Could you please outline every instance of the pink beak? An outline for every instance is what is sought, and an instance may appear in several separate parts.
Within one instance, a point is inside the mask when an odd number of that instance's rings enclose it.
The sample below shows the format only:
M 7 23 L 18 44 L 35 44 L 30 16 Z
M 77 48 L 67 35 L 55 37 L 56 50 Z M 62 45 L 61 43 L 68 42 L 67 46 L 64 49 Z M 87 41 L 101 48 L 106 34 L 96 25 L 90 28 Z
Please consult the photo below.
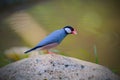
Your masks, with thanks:
M 77 32 L 75 29 L 73 32 L 72 30 L 72 34 L 75 34 L 76 36 Z

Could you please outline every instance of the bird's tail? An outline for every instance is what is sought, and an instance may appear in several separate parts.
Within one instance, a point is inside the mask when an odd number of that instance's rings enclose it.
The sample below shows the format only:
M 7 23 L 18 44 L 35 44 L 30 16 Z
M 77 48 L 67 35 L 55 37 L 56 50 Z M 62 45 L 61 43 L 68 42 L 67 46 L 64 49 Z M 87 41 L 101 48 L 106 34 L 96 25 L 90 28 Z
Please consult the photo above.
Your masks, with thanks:
M 38 48 L 39 47 L 35 47 L 31 49 L 24 52 L 25 54 L 34 50 Z

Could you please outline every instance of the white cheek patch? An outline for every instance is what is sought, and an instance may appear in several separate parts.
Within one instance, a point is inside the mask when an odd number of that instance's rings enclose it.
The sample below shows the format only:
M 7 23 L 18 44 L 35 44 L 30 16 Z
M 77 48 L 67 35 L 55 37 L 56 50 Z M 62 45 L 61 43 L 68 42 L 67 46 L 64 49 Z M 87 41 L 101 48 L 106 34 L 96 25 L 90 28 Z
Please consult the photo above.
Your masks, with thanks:
M 71 29 L 67 28 L 65 28 L 65 30 L 67 33 L 71 33 L 72 32 Z

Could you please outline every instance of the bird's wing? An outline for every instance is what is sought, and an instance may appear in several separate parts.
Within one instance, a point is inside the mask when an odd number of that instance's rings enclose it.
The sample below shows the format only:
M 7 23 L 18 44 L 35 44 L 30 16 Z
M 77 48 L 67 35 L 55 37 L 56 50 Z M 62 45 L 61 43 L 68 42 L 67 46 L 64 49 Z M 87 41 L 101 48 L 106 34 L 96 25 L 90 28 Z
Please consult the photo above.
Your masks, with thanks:
M 47 45 L 47 44 L 58 43 L 59 45 L 59 39 L 60 41 L 59 37 L 60 39 L 61 32 L 58 30 L 54 32 L 49 35 L 45 38 L 39 43 L 38 44 L 37 46 L 41 47 Z

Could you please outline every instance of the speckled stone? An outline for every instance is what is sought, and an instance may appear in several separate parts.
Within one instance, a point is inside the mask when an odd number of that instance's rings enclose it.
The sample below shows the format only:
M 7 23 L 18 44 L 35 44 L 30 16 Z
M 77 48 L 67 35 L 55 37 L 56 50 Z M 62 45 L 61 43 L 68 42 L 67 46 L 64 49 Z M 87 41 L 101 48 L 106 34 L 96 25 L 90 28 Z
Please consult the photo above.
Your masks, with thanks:
M 92 63 L 84 61 L 69 57 L 67 57 L 55 54 L 48 54 L 44 55 L 41 55 L 34 57 L 24 59 L 10 64 L 0 69 L 0 80 L 120 80 L 120 77 L 119 77 L 113 73 L 108 69 L 107 68 L 100 65 L 99 65 Z

